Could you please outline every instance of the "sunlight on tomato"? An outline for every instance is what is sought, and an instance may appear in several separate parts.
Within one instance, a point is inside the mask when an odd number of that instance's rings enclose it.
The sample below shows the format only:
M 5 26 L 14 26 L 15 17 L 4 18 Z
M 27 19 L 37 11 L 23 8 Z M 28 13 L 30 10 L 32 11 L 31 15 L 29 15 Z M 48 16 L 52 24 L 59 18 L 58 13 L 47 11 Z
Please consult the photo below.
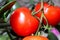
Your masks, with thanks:
M 30 10 L 26 7 L 23 7 L 19 8 L 13 11 L 10 18 L 10 24 L 14 32 L 19 36 L 26 36 L 31 35 L 31 34 L 36 32 L 37 28 L 38 28 L 39 22 L 36 18 L 32 16 Z

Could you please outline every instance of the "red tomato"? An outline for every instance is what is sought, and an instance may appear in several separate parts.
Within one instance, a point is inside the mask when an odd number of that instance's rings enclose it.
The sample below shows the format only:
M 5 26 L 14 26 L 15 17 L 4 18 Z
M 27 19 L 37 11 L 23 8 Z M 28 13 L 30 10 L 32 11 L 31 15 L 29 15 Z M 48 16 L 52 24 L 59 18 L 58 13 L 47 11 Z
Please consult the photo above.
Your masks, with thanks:
M 28 36 L 24 38 L 22 39 L 24 40 L 48 40 L 48 38 L 41 36 Z
M 58 11 L 58 7 L 52 6 L 53 5 L 48 6 L 50 5 L 46 3 L 44 3 L 44 14 L 47 20 L 48 20 L 48 24 L 54 26 L 56 26 L 59 22 L 59 13 L 60 11 Z M 39 4 L 36 4 L 35 9 L 35 11 L 38 11 L 41 7 L 41 5 L 40 7 L 41 3 L 37 3 Z M 41 17 L 41 14 L 43 13 L 39 12 L 36 14 L 36 16 Z M 46 24 L 46 21 L 44 19 L 44 24 Z
M 38 27 L 39 22 L 36 18 L 32 16 L 30 10 L 29 9 L 25 7 L 20 7 L 22 8 L 19 8 L 14 11 L 13 12 L 10 18 L 10 24 L 14 32 L 19 36 L 27 36 L 33 33 L 35 33 Z
M 60 16 L 60 7 L 58 7 L 59 15 Z M 60 17 L 59 18 L 59 24 L 60 22 Z

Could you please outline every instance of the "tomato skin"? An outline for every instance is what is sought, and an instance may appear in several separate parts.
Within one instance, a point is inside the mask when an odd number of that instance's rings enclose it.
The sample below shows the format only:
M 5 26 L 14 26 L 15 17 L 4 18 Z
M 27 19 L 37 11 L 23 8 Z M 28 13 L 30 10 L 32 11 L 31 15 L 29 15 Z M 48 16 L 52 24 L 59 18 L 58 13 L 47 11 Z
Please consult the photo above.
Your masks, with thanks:
M 41 36 L 28 36 L 24 38 L 22 39 L 24 40 L 48 40 L 48 38 Z
M 44 14 L 47 20 L 48 20 L 48 24 L 54 26 L 56 26 L 59 22 L 59 14 L 58 7 L 52 6 L 53 5 L 48 6 L 50 5 L 46 3 L 44 3 Z M 38 9 L 41 8 L 41 6 L 40 8 L 41 3 L 38 3 L 37 5 L 36 3 L 35 10 L 36 11 L 40 10 Z M 43 13 L 39 12 L 36 14 L 36 16 L 41 17 L 41 14 Z M 46 24 L 46 21 L 44 19 L 44 24 Z
M 30 10 L 29 9 L 25 7 L 20 7 L 22 8 L 19 8 L 14 11 L 13 12 L 10 18 L 10 24 L 14 32 L 19 36 L 27 36 L 31 34 L 36 32 L 37 28 L 38 28 L 39 22 L 36 18 L 32 16 Z
M 60 7 L 58 7 L 59 17 L 59 24 L 60 22 Z

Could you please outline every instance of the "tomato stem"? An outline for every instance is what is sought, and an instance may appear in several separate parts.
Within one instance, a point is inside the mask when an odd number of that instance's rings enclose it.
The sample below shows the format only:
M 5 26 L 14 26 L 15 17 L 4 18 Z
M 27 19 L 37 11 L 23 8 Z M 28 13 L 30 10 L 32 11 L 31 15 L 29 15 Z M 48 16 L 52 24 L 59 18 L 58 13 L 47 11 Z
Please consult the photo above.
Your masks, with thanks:
M 43 13 L 42 12 L 41 20 L 39 17 L 40 21 L 39 19 L 39 25 L 35 35 L 39 35 L 38 36 L 40 35 L 39 29 L 40 29 L 43 17 Z M 43 4 L 43 0 L 41 0 L 41 9 L 39 9 L 36 13 L 40 12 L 43 8 L 44 7 Z
M 39 30 L 41 26 L 40 22 L 37 30 L 35 34 L 36 37 L 39 33 Z
M 43 0 L 41 0 L 41 8 L 35 13 L 41 12 L 39 11 L 43 10 L 44 6 L 43 5 Z
M 35 13 L 35 8 L 32 12 L 32 15 L 34 15 L 41 11 L 43 8 L 43 0 L 41 0 L 41 8 L 37 11 Z
M 37 13 L 41 11 L 42 12 L 41 17 L 40 19 L 39 17 L 39 22 L 40 20 L 39 25 L 37 31 L 35 35 L 39 35 L 38 36 L 40 35 L 39 30 L 41 26 L 43 18 L 45 19 L 47 24 L 45 29 L 51 30 L 48 28 L 48 22 L 44 14 L 44 4 L 43 0 L 41 0 L 41 9 L 40 9 L 36 12 L 35 13 Z M 36 14 L 34 14 L 34 15 L 35 15 Z
M 13 40 L 13 39 L 9 31 L 8 32 L 8 28 L 6 26 L 6 31 L 10 39 Z
M 44 14 L 44 0 L 41 0 L 41 8 L 37 11 L 35 13 L 35 8 L 32 12 L 32 15 L 34 15 L 39 12 L 41 11 L 42 13 L 40 18 L 38 18 L 39 22 L 39 25 L 37 30 L 35 34 L 35 36 L 38 35 L 39 37 L 40 33 L 39 30 L 42 25 L 42 22 L 43 18 L 44 18 L 47 24 L 45 27 L 47 27 L 45 28 L 50 30 L 48 27 L 48 22 Z M 50 5 L 49 4 L 49 6 L 50 6 Z

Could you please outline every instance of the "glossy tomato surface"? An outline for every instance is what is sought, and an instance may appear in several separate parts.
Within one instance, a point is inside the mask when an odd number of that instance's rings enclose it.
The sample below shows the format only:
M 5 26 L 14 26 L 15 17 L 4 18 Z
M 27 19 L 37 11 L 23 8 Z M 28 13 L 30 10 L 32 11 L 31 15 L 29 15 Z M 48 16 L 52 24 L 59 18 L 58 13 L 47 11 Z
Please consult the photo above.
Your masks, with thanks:
M 37 28 L 38 28 L 39 22 L 36 18 L 32 16 L 30 10 L 26 7 L 23 7 L 19 8 L 13 11 L 13 12 L 10 18 L 10 24 L 14 32 L 19 36 L 27 36 L 31 34 L 36 32 Z
M 48 20 L 48 24 L 54 26 L 56 26 L 59 22 L 59 18 L 60 14 L 59 16 L 60 11 L 58 11 L 58 7 L 57 6 L 53 6 L 46 3 L 44 3 L 44 14 L 47 20 Z M 41 7 L 41 5 L 40 7 L 41 3 L 37 3 L 35 7 L 35 11 L 38 11 Z M 41 14 L 43 13 L 39 12 L 36 14 L 36 16 L 41 17 Z M 44 24 L 46 24 L 46 21 L 44 19 Z
M 48 38 L 41 36 L 28 36 L 24 38 L 22 39 L 24 40 L 48 40 Z

